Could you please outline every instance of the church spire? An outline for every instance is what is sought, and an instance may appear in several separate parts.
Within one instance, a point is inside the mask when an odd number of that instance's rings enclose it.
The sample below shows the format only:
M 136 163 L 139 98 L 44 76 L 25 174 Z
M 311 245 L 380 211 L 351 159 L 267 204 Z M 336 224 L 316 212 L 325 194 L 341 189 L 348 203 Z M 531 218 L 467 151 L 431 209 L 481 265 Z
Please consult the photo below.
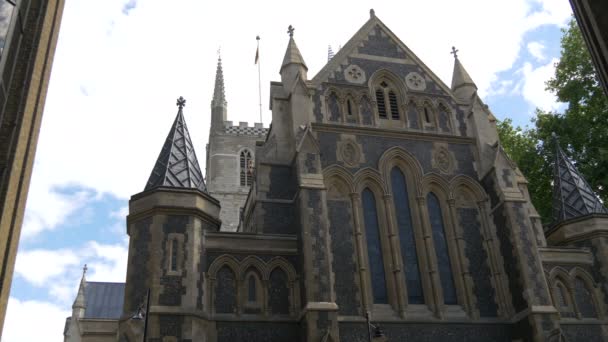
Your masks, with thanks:
M 608 211 L 600 201 L 590 186 L 574 165 L 568 158 L 560 147 L 557 135 L 553 134 L 554 145 L 556 146 L 554 168 L 553 209 L 553 223 L 558 223 L 570 219 L 594 213 L 603 214 L 608 214 Z
M 186 101 L 180 96 L 177 101 L 178 111 L 177 115 L 160 153 L 144 190 L 150 190 L 159 187 L 191 188 L 206 192 L 206 186 L 202 174 L 186 124 L 183 114 L 183 109 Z
M 477 87 L 471 78 L 458 58 L 457 54 L 458 50 L 453 46 L 451 54 L 453 54 L 455 59 L 453 72 L 451 90 L 455 93 L 453 94 L 462 99 L 467 99 L 471 96 L 477 91 Z
M 226 102 L 224 85 L 224 81 L 222 63 L 221 56 L 218 56 L 218 60 L 217 65 L 215 82 L 213 98 L 212 103 L 212 107 L 219 106 L 226 106 L 227 102 Z

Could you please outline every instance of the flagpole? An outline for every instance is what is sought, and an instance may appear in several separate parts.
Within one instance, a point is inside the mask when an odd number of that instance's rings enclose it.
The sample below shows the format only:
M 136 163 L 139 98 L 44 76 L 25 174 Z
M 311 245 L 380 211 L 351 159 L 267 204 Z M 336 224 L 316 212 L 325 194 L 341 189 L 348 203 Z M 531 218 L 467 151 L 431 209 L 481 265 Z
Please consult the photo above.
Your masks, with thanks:
M 260 123 L 263 123 L 262 114 L 262 110 L 261 91 L 261 73 L 260 60 L 258 55 L 258 61 L 257 59 L 258 69 L 258 81 L 259 95 L 259 103 L 260 119 Z M 260 35 L 256 36 L 257 44 L 257 48 L 258 54 L 259 54 L 259 47 Z

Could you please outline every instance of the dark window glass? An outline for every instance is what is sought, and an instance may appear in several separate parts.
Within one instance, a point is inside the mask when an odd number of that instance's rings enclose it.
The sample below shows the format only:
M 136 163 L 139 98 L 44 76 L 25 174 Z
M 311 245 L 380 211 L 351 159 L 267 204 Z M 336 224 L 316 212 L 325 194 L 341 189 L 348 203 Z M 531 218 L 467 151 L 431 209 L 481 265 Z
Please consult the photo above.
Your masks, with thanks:
M 171 243 L 171 271 L 176 271 L 177 269 L 177 261 L 178 247 L 178 243 L 177 239 L 173 239 Z
M 438 266 L 445 304 L 457 304 L 457 298 L 450 261 L 448 246 L 446 238 L 444 225 L 442 217 L 442 213 L 439 201 L 435 194 L 429 193 L 427 197 L 428 212 L 432 230 L 434 243 Z
M 364 218 L 367 246 L 370 272 L 371 278 L 374 303 L 383 304 L 388 304 L 388 299 L 387 290 L 380 233 L 379 229 L 378 216 L 375 198 L 371 190 L 366 188 L 362 194 L 362 199 Z
M 399 168 L 394 167 L 391 172 L 391 179 L 394 203 L 395 207 L 399 234 L 402 257 L 402 262 L 405 268 L 404 273 L 406 281 L 408 296 L 408 302 L 411 304 L 423 304 L 424 300 L 422 287 L 415 242 L 406 181 L 404 176 Z
M 224 265 L 218 272 L 216 276 L 214 302 L 216 313 L 235 313 L 237 304 L 236 297 L 236 279 L 234 274 L 230 268 Z
M 592 295 L 585 283 L 581 278 L 577 277 L 574 282 L 574 291 L 577 307 L 580 312 L 582 317 L 589 318 L 597 317 L 597 315 Z
M 248 301 L 251 302 L 256 302 L 257 300 L 256 284 L 256 280 L 254 276 L 252 275 L 250 275 L 248 279 Z
M 268 308 L 271 314 L 289 314 L 289 290 L 287 286 L 288 278 L 286 274 L 281 268 L 277 267 L 271 273 L 269 278 L 268 299 Z
M 391 114 L 391 118 L 394 119 L 399 119 L 399 114 L 398 103 L 397 98 L 395 93 L 392 90 L 388 92 L 390 106 Z
M 376 100 L 378 109 L 379 117 L 382 118 L 386 118 L 387 116 L 386 106 L 385 102 L 384 91 L 381 89 L 377 89 L 376 92 Z
M 425 121 L 426 123 L 430 123 L 431 122 L 430 118 L 429 109 L 426 107 L 424 107 L 424 113 Z
M 352 110 L 352 106 L 351 101 L 349 98 L 347 101 L 347 111 L 348 115 L 353 115 Z

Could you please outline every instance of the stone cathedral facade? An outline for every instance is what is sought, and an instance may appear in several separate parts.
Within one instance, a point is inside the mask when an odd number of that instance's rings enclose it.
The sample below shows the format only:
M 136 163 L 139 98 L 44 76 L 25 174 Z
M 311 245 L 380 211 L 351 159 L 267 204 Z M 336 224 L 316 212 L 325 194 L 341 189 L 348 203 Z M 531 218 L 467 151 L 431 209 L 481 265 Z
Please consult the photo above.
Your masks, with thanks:
M 553 222 L 541 222 L 530 200 L 525 178 L 504 151 L 497 134 L 495 118 L 477 94 L 477 88 L 456 55 L 451 87 L 446 85 L 370 11 L 370 19 L 314 77 L 309 78 L 307 66 L 290 29 L 290 37 L 280 70 L 281 81 L 270 83 L 271 128 L 233 126 L 228 120 L 221 62 L 217 70 L 205 180 L 198 163 L 184 117 L 185 101 L 178 99 L 178 114 L 143 192 L 131 197 L 126 225 L 130 240 L 126 284 L 87 282 L 84 276 L 65 330 L 66 341 L 141 341 L 145 330 L 141 320 L 132 319 L 149 294 L 147 341 L 320 341 L 605 341 L 608 337 L 606 310 L 608 305 L 608 212 L 561 149 L 556 150 Z

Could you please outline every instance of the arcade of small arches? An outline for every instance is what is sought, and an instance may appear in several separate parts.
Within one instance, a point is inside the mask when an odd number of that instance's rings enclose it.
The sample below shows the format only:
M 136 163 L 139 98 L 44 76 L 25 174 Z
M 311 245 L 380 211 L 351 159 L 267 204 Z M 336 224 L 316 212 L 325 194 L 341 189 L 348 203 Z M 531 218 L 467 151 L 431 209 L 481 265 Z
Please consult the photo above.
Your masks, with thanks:
M 574 267 L 569 271 L 559 266 L 553 268 L 550 272 L 546 272 L 546 276 L 549 282 L 552 298 L 556 308 L 559 312 L 561 319 L 573 319 L 577 320 L 586 319 L 605 319 L 603 306 L 602 293 L 593 279 L 587 271 L 579 267 Z
M 454 133 L 454 111 L 448 103 L 442 98 L 432 99 L 426 96 L 406 92 L 406 85 L 390 72 L 383 70 L 371 77 L 367 87 L 357 87 L 341 88 L 331 85 L 324 91 L 324 122 L 335 123 L 357 124 L 387 128 L 405 128 L 417 130 L 450 134 Z
M 383 311 L 390 309 L 404 317 L 410 312 L 425 312 L 436 317 L 457 315 L 475 318 L 486 316 L 504 316 L 511 310 L 508 304 L 509 292 L 505 283 L 506 277 L 497 252 L 499 248 L 488 218 L 489 205 L 483 188 L 470 177 L 459 175 L 450 180 L 434 172 L 424 174 L 420 165 L 414 157 L 402 148 L 394 147 L 385 152 L 379 162 L 378 169 L 365 168 L 352 175 L 346 168 L 336 165 L 325 168 L 324 175 L 327 192 L 328 206 L 339 205 L 352 213 L 349 223 L 330 220 L 330 239 L 345 239 L 342 230 L 347 229 L 354 246 L 354 255 L 343 255 L 339 250 L 332 250 L 334 264 L 346 264 L 353 263 L 356 275 L 354 280 L 361 292 L 357 296 L 363 307 L 357 312 L 341 312 L 341 314 L 360 315 L 362 310 Z M 479 303 L 473 289 L 481 282 L 495 294 L 487 303 Z M 352 299 L 344 297 L 343 291 L 336 291 L 338 307 L 347 306 Z M 471 226 L 462 220 L 465 214 L 473 217 L 477 223 Z M 472 250 L 482 251 L 482 257 L 470 260 Z M 335 286 L 340 287 L 340 277 L 336 276 Z M 465 236 L 479 236 L 467 241 Z
M 298 306 L 299 290 L 296 273 L 292 265 L 282 257 L 275 257 L 266 262 L 256 256 L 249 256 L 241 261 L 230 255 L 225 254 L 219 257 L 211 264 L 207 273 L 208 284 L 206 293 L 210 295 L 209 302 L 214 313 L 220 315 L 246 315 L 283 316 L 288 317 L 294 315 Z

